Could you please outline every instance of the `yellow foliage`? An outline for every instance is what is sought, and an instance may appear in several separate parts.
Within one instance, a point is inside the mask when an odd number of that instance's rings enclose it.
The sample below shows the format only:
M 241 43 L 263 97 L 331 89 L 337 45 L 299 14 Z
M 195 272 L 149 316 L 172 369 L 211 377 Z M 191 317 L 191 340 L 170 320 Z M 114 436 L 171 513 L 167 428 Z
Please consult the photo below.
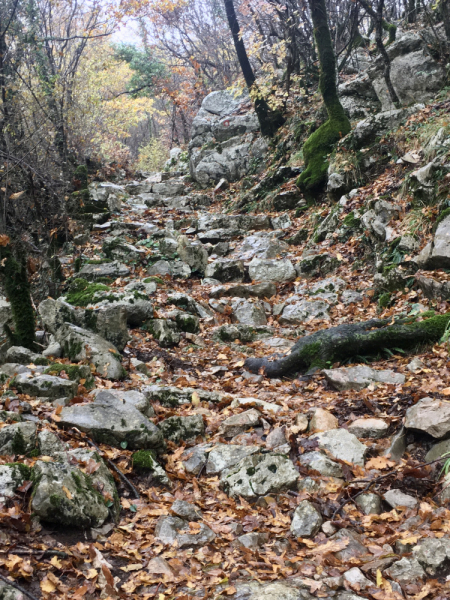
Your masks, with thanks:
M 159 139 L 153 137 L 146 146 L 140 148 L 138 160 L 136 164 L 137 168 L 143 171 L 158 171 L 162 169 L 168 157 L 167 150 Z

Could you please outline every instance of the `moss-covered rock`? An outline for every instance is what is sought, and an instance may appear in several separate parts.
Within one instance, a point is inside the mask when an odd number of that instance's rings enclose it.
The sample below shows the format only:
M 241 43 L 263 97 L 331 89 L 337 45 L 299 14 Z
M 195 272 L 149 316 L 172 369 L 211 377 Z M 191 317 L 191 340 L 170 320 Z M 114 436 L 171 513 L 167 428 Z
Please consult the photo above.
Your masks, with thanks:
M 82 365 L 58 363 L 54 363 L 45 369 L 44 373 L 60 377 L 61 372 L 65 372 L 71 381 L 75 381 L 79 383 L 83 381 L 82 385 L 88 390 L 95 387 L 95 381 L 90 368 L 89 365 Z

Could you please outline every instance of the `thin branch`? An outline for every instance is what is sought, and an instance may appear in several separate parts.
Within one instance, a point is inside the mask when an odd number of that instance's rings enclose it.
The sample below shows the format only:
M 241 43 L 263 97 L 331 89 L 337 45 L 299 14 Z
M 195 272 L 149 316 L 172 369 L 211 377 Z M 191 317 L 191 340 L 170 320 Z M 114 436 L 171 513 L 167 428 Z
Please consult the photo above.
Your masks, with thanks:
M 16 583 L 11 581 L 0 573 L 0 579 L 10 586 L 21 592 L 23 594 L 32 600 L 38 600 L 38 598 L 30 593 L 22 587 Z

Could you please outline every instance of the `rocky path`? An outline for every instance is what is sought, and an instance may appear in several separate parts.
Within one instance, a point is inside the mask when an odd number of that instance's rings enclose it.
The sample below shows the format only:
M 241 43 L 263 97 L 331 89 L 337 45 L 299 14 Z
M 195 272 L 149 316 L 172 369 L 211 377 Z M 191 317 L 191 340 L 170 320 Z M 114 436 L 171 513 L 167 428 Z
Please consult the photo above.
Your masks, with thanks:
M 448 354 L 443 344 L 410 356 L 392 349 L 369 366 L 367 356 L 278 380 L 244 370 L 246 358 L 287 353 L 298 338 L 315 331 L 380 315 L 389 318 L 433 309 L 445 313 L 446 303 L 431 302 L 417 289 L 391 295 L 385 306 L 375 300 L 388 276 L 373 275 L 373 264 L 365 259 L 365 236 L 393 226 L 401 233 L 401 206 L 380 199 L 368 210 L 368 192 L 360 190 L 345 196 L 333 210 L 294 209 L 286 212 L 228 214 L 221 211 L 230 190 L 199 194 L 181 175 L 162 173 L 148 180 L 121 184 L 92 184 L 91 197 L 110 206 L 111 220 L 97 219 L 91 233 L 79 232 L 80 257 L 61 256 L 67 281 L 64 297 L 44 300 L 39 306 L 41 355 L 14 346 L 7 351 L 0 371 L 4 385 L 0 430 L 0 489 L 2 519 L 0 565 L 25 591 L 5 586 L 0 598 L 16 600 L 26 597 L 90 599 L 99 598 L 227 598 L 261 600 L 448 598 L 450 557 L 448 489 L 436 460 L 450 450 L 450 420 Z M 8 302 L 2 303 L 2 319 L 9 319 Z M 406 234 L 401 239 L 407 253 L 411 250 Z

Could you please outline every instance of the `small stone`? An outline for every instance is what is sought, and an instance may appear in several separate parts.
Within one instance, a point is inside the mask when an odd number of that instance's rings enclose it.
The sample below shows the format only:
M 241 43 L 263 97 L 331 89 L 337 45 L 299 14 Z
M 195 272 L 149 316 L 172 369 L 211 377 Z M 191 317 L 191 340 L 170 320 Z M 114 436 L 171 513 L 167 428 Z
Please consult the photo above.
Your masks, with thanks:
M 400 490 L 396 489 L 392 489 L 382 495 L 384 499 L 392 508 L 402 507 L 406 507 L 412 509 L 417 507 L 418 501 L 413 497 L 404 493 Z
M 360 569 L 355 567 L 348 571 L 343 574 L 344 580 L 353 587 L 363 590 L 373 586 L 373 584 L 370 580 L 366 578 Z
M 308 415 L 304 414 L 298 414 L 295 421 L 295 425 L 298 429 L 296 433 L 302 433 L 306 432 L 309 426 L 309 420 Z
M 341 550 L 334 553 L 334 554 L 340 561 L 344 563 L 356 558 L 361 558 L 369 553 L 368 549 L 361 543 L 359 534 L 350 529 L 341 529 L 331 538 L 337 541 L 348 540 L 346 547 Z
M 401 584 L 407 584 L 414 583 L 418 580 L 424 578 L 426 574 L 418 561 L 414 558 L 407 558 L 405 557 L 395 563 L 389 568 L 385 572 L 386 575 Z
M 194 505 L 188 502 L 180 500 L 176 500 L 171 507 L 171 511 L 177 516 L 188 521 L 196 521 L 202 519 L 202 512 Z
M 323 432 L 335 429 L 337 429 L 339 425 L 338 423 L 338 419 L 328 411 L 321 408 L 314 409 L 312 417 L 309 424 L 309 430 L 314 433 Z
M 216 444 L 207 455 L 206 472 L 207 475 L 214 475 L 219 474 L 223 471 L 232 467 L 239 463 L 243 459 L 259 452 L 260 448 L 257 446 L 246 446 L 234 444 Z
M 286 444 L 285 427 L 279 427 L 272 430 L 268 435 L 266 439 L 266 447 L 271 450 L 283 445 Z
M 158 556 L 151 559 L 148 564 L 146 568 L 147 571 L 152 574 L 164 575 L 166 577 L 170 580 L 174 578 L 174 574 L 168 562 L 163 558 Z
M 422 361 L 422 360 L 417 357 L 415 357 L 406 367 L 410 372 L 415 373 L 419 371 L 424 368 L 425 368 L 425 365 Z
M 421 431 L 426 433 L 437 439 L 443 438 L 450 430 L 450 402 L 427 397 L 421 399 L 413 406 L 406 411 L 405 428 L 417 431 Z
M 355 367 L 332 369 L 325 369 L 323 372 L 327 380 L 333 387 L 339 391 L 343 391 L 352 389 L 357 390 L 361 390 L 373 383 L 382 383 L 396 385 L 405 383 L 405 376 L 390 370 L 375 370 L 365 366 L 355 366 Z
M 267 533 L 262 533 L 250 532 L 252 533 L 245 534 L 238 537 L 237 540 L 240 546 L 242 546 L 246 548 L 255 550 L 260 547 L 268 541 L 269 537 Z
M 295 537 L 314 537 L 318 532 L 322 524 L 322 517 L 319 511 L 315 508 L 313 504 L 306 500 L 303 500 L 298 506 L 294 512 L 290 529 Z
M 389 428 L 389 426 L 384 420 L 373 418 L 362 419 L 364 418 L 355 420 L 348 428 L 348 431 L 355 435 L 356 437 L 361 438 L 379 439 L 386 436 Z
M 332 523 L 331 521 L 327 521 L 322 524 L 321 529 L 324 534 L 328 536 L 330 536 L 336 533 L 337 529 Z
M 164 438 L 176 443 L 180 442 L 182 440 L 187 440 L 204 434 L 205 427 L 202 415 L 192 415 L 190 416 L 172 416 L 160 422 L 159 427 Z
M 328 457 L 320 452 L 309 452 L 299 456 L 300 463 L 310 469 L 318 472 L 325 477 L 342 477 L 343 474 L 341 465 L 333 461 Z
M 189 530 L 189 523 L 178 517 L 162 516 L 158 521 L 155 528 L 155 537 L 165 544 L 173 546 L 176 540 L 179 549 L 201 547 L 212 542 L 216 537 L 212 530 L 202 523 L 199 525 L 200 529 L 197 533 L 179 533 L 182 531 Z
M 224 437 L 230 438 L 245 432 L 250 428 L 255 427 L 259 424 L 261 416 L 260 412 L 255 409 L 251 409 L 228 418 L 221 424 L 221 431 Z
M 382 510 L 380 497 L 376 494 L 372 493 L 365 493 L 358 496 L 355 500 L 356 504 L 365 515 L 376 514 L 381 514 Z
M 267 324 L 267 320 L 265 312 L 264 305 L 258 300 L 252 302 L 248 300 L 240 298 L 232 299 L 232 307 L 234 320 L 241 324 L 253 326 L 262 326 Z

